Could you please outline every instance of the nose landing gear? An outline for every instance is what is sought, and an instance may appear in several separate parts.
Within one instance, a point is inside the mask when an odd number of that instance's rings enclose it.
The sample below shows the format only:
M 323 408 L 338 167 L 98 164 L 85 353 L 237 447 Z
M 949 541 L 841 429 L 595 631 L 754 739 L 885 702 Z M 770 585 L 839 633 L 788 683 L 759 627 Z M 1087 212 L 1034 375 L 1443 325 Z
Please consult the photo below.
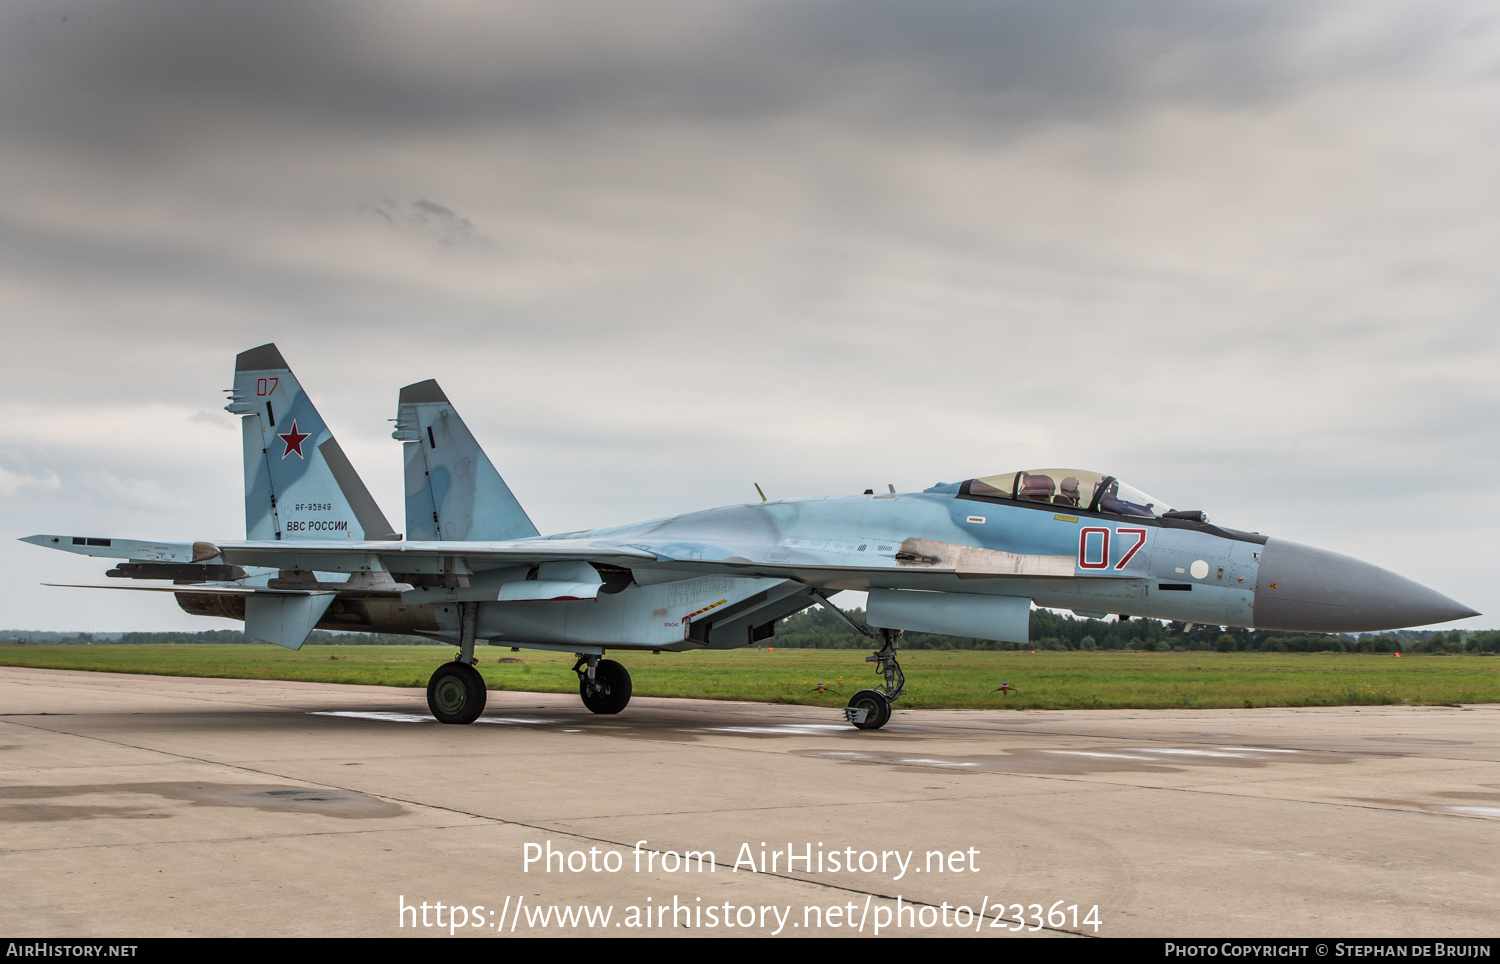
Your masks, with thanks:
M 892 712 L 891 702 L 879 690 L 867 689 L 858 692 L 851 698 L 845 710 L 846 719 L 858 729 L 877 729 L 883 727 L 890 717 Z
M 875 662 L 884 676 L 884 685 L 878 688 L 862 690 L 853 695 L 845 710 L 846 720 L 859 729 L 879 729 L 889 721 L 892 713 L 892 702 L 904 693 L 904 675 L 896 657 L 897 643 L 902 633 L 898 630 L 880 629 L 882 647 L 870 656 L 866 657 L 866 662 Z
M 611 715 L 620 713 L 629 703 L 632 693 L 631 677 L 624 666 L 613 660 L 601 659 L 598 655 L 580 655 L 574 669 L 579 677 L 581 699 L 586 707 L 596 714 Z

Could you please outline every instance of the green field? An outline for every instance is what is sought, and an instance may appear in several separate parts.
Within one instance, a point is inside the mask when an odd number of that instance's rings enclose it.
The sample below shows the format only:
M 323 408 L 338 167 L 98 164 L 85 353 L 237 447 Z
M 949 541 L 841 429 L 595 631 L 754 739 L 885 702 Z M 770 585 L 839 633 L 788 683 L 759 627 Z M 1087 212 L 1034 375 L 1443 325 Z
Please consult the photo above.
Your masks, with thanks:
M 1192 708 L 1481 703 L 1500 702 L 1500 657 L 1472 655 L 1372 655 L 1358 654 L 933 651 L 910 651 L 901 656 L 908 683 L 901 707 L 1049 709 L 1108 708 Z M 424 687 L 433 669 L 454 651 L 436 646 L 305 646 L 299 653 L 268 645 L 183 645 L 0 645 L 0 665 L 202 677 L 268 679 Z M 652 654 L 612 653 L 632 672 L 635 695 L 842 706 L 855 691 L 880 682 L 860 651 L 774 649 Z M 577 692 L 570 656 L 480 647 L 480 668 L 491 690 Z M 1006 696 L 994 691 L 1004 681 L 1014 688 Z M 819 681 L 828 684 L 828 693 L 813 692 Z

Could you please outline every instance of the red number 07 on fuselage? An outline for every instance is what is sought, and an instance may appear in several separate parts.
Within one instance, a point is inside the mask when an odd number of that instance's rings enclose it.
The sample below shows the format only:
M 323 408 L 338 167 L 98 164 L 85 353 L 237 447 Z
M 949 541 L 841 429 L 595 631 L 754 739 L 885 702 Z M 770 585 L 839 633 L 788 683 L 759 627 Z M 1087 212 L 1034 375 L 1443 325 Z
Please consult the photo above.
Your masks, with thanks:
M 1080 530 L 1077 560 L 1078 568 L 1086 570 L 1104 570 L 1110 568 L 1110 545 L 1112 532 L 1119 536 L 1135 536 L 1135 541 L 1113 566 L 1114 570 L 1122 570 L 1145 544 L 1147 537 L 1147 529 L 1135 527 L 1120 527 L 1113 530 L 1106 527 L 1085 527 Z M 1097 546 L 1097 553 L 1090 551 Z

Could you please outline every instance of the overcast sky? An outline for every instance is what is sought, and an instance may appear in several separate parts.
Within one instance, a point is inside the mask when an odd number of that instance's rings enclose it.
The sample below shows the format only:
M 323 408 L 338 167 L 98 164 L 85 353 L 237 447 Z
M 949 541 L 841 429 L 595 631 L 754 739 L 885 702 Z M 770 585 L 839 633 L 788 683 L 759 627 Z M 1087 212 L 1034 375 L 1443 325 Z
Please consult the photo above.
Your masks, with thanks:
M 392 521 L 401 528 L 400 445 L 388 438 L 399 386 L 437 377 L 544 533 L 604 525 L 755 499 L 754 481 L 774 498 L 909 489 L 1026 467 L 1068 465 L 1110 472 L 1178 507 L 1206 509 L 1215 521 L 1348 553 L 1411 577 L 1490 615 L 1500 613 L 1493 558 L 1500 465 L 1500 10 L 1494 3 L 1180 2 L 399 3 L 17 2 L 0 5 L 0 399 L 0 573 L 8 587 L 0 628 L 108 630 L 228 627 L 181 613 L 168 596 L 39 588 L 39 581 L 100 580 L 105 565 L 13 542 L 35 531 L 181 540 L 243 537 L 239 428 L 222 407 L 236 352 L 275 340 Z

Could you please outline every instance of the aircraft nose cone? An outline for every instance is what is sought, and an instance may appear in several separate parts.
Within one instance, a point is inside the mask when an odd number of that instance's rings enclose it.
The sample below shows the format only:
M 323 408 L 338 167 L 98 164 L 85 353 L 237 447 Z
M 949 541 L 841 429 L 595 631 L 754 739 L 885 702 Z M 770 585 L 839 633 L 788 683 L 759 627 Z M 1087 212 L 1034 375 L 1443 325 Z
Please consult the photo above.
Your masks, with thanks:
M 1402 576 L 1347 556 L 1278 539 L 1268 539 L 1261 553 L 1254 602 L 1254 626 L 1259 629 L 1317 632 L 1359 632 L 1427 625 L 1478 615 L 1474 610 Z

